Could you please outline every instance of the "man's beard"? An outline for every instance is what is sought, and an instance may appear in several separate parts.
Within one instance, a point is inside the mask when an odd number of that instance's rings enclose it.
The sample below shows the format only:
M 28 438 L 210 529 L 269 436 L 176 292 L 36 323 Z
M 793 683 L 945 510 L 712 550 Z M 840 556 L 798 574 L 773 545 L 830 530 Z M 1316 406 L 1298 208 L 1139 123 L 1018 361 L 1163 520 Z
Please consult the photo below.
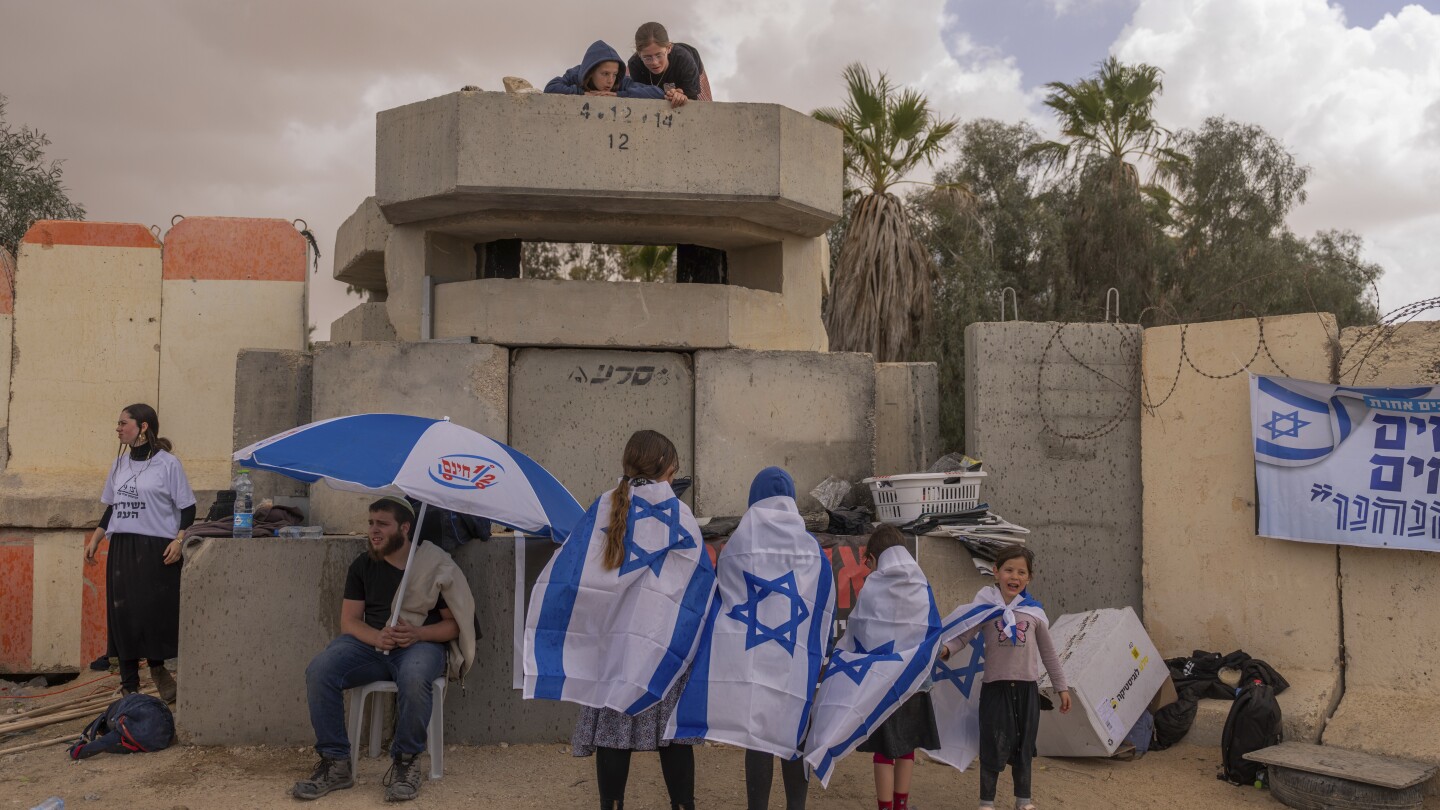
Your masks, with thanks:
M 378 549 L 372 544 L 368 547 L 368 552 L 372 560 L 379 561 L 385 558 L 399 549 L 403 544 L 405 539 L 402 533 L 397 531 L 386 539 L 382 547 Z

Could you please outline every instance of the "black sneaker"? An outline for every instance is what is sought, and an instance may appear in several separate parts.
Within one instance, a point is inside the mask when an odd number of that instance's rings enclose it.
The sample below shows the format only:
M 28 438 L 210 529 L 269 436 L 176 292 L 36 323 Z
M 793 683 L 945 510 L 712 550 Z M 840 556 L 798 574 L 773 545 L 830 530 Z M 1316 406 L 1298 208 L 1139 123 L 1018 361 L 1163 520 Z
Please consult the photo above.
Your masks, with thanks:
M 351 788 L 355 783 L 349 759 L 331 759 L 323 757 L 316 763 L 314 771 L 308 780 L 297 782 L 292 788 L 291 795 L 297 799 L 310 800 L 316 799 L 332 791 Z
M 90 670 L 99 672 L 108 671 L 110 668 L 110 659 L 107 655 L 103 654 L 88 665 Z
M 381 782 L 386 787 L 385 798 L 387 802 L 407 801 L 415 799 L 418 795 L 422 779 L 422 775 L 416 754 L 400 754 L 393 759 L 392 765 Z

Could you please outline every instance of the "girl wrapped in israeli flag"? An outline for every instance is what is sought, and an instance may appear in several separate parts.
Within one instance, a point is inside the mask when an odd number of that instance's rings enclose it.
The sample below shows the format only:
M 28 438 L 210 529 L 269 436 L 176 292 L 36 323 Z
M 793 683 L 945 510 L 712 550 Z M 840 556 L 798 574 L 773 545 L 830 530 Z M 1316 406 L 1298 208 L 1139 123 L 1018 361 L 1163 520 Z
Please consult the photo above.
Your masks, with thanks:
M 796 504 L 792 476 L 776 466 L 763 469 L 751 483 L 748 509 L 717 559 L 718 589 L 689 680 L 667 728 L 667 737 L 698 737 L 744 747 L 748 809 L 766 810 L 773 776 L 773 757 L 780 757 L 788 810 L 804 810 L 808 784 L 800 753 L 833 624 L 835 605 L 833 574 L 817 539 L 808 532 Z
M 893 526 L 880 526 L 868 541 L 865 558 L 872 569 L 848 619 L 846 631 L 832 653 L 817 694 L 805 758 L 826 786 L 838 761 L 856 749 L 874 754 L 878 805 L 882 810 L 907 807 L 914 748 L 939 748 L 938 732 L 926 688 L 939 645 L 942 625 L 931 588 L 916 561 L 903 545 L 903 536 Z
M 633 434 L 625 446 L 619 485 L 597 498 L 540 575 L 531 598 L 525 630 L 524 697 L 571 701 L 583 705 L 571 741 L 574 756 L 595 755 L 601 807 L 612 810 L 622 807 L 632 751 L 657 751 L 673 808 L 694 808 L 694 767 L 692 746 L 704 740 L 698 737 L 668 738 L 664 732 L 684 686 L 715 591 L 715 570 L 704 547 L 700 528 L 688 507 L 676 497 L 671 484 L 680 464 L 675 446 L 663 435 L 646 429 Z
M 941 732 L 941 745 L 926 750 L 930 757 L 964 770 L 978 756 L 980 763 L 980 808 L 994 808 L 1000 771 L 1011 766 L 1016 810 L 1033 810 L 1030 766 L 1035 755 L 1041 705 L 1037 685 L 1042 663 L 1059 695 L 1061 713 L 1069 712 L 1071 704 L 1067 681 L 1049 634 L 1048 619 L 1040 602 L 1029 595 L 1027 588 L 1034 569 L 1034 552 L 1016 544 L 999 552 L 995 561 L 996 583 L 982 588 L 970 604 L 961 606 L 947 618 L 942 636 L 951 637 L 941 649 L 934 675 L 934 702 Z

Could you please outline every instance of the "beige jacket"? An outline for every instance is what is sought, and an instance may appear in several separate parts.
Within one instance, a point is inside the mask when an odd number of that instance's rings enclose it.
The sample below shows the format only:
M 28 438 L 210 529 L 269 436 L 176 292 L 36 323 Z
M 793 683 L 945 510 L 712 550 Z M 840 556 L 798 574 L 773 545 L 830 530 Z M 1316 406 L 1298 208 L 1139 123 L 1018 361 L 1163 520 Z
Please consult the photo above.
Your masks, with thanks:
M 459 637 L 449 642 L 447 661 L 447 679 L 461 682 L 474 663 L 476 648 L 475 623 L 475 600 L 465 577 L 450 555 L 432 543 L 426 542 L 416 547 L 413 559 L 410 563 L 400 615 L 410 624 L 421 626 L 437 602 L 439 596 L 443 596 L 447 606 L 459 626 Z

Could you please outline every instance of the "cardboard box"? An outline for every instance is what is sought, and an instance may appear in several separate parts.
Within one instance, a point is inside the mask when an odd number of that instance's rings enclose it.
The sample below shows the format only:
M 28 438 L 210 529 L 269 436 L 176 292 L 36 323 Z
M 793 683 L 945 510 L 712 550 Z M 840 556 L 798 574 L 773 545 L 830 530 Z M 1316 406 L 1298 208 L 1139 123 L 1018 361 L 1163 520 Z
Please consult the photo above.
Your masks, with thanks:
M 1114 753 L 1168 676 L 1168 669 L 1133 610 L 1129 608 L 1103 609 L 1062 616 L 1052 627 L 1050 632 L 1070 687 L 1072 710 L 1063 716 L 1058 709 L 1059 701 L 1047 675 L 1039 683 L 1041 693 L 1055 702 L 1055 710 L 1042 712 L 1037 745 L 1040 756 L 1107 757 Z

